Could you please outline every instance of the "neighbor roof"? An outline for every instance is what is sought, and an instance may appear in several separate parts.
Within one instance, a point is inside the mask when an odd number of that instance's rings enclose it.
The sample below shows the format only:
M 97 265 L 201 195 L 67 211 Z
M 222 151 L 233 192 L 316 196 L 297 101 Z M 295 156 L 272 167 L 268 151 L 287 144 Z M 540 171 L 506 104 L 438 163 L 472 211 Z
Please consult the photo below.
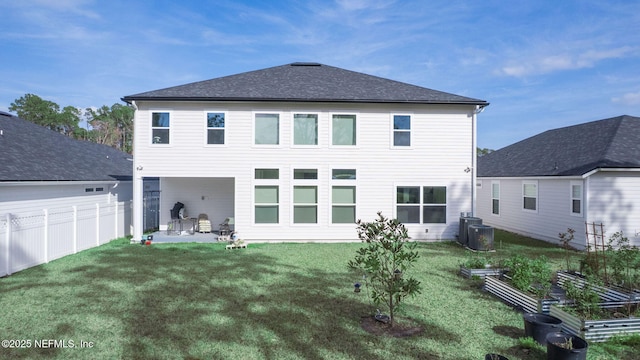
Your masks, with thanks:
M 640 168 L 640 118 L 626 115 L 547 131 L 478 158 L 478 169 L 477 176 L 482 177 L 519 177 L 542 176 L 578 176 L 599 168 Z
M 335 102 L 395 103 L 454 104 L 489 105 L 486 101 L 447 93 L 387 79 L 316 63 L 294 63 L 285 65 L 178 86 L 126 96 L 122 99 L 127 102 L 138 100 L 217 101 L 291 101 Z
M 130 180 L 132 176 L 132 170 L 133 164 L 130 155 L 108 146 L 87 141 L 76 140 L 38 125 L 0 111 L 0 153 L 2 153 L 2 166 L 0 166 L 0 181 L 99 181 Z

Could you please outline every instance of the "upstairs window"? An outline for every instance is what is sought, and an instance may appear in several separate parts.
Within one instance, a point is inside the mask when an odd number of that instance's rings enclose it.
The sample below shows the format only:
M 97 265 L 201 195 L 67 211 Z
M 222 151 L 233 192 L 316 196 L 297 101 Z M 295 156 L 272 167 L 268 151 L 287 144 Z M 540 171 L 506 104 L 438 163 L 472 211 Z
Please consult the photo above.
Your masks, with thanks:
M 294 145 L 318 145 L 318 114 L 294 114 L 293 133 Z
M 152 112 L 152 144 L 169 144 L 170 136 L 170 112 Z
M 208 112 L 207 115 L 207 144 L 225 144 L 225 114 L 216 112 Z
M 352 146 L 356 145 L 356 115 L 341 115 L 337 114 L 332 116 L 332 145 L 347 146 Z
M 395 147 L 404 146 L 411 146 L 411 117 L 408 115 L 393 115 L 393 143 Z
M 255 114 L 255 145 L 278 145 L 280 136 L 279 135 L 280 130 L 279 121 L 279 114 Z

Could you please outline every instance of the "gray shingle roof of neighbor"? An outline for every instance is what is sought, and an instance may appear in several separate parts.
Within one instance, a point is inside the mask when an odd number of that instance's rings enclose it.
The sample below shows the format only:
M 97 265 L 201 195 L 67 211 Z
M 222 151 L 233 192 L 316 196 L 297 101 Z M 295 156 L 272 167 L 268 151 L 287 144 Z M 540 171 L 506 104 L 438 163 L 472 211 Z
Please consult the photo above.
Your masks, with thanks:
M 626 115 L 550 130 L 544 132 L 478 158 L 478 177 L 572 176 L 579 176 L 599 168 L 640 168 L 640 118 Z
M 6 113 L 0 111 L 0 154 L 2 154 L 2 164 L 0 168 L 0 182 L 27 181 L 99 181 L 132 180 L 133 164 L 130 155 L 108 146 L 87 141 L 77 140 L 50 130 L 46 128 Z
M 414 85 L 316 63 L 292 63 L 284 65 L 248 72 L 152 91 L 126 96 L 122 100 L 129 102 L 137 100 L 221 101 L 247 101 L 330 102 L 389 103 L 454 104 L 489 105 L 486 101 L 433 90 Z

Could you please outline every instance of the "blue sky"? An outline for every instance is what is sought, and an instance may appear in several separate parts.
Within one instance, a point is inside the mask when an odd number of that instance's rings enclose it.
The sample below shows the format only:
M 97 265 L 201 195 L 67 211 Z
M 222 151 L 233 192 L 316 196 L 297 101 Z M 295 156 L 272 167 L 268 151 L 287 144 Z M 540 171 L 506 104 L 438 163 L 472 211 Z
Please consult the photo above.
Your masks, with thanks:
M 16 1 L 0 0 L 0 49 L 0 111 L 7 111 L 10 104 L 29 92 L 63 106 L 96 107 L 117 103 L 126 95 L 301 61 L 312 61 L 488 101 L 491 105 L 478 117 L 478 146 L 497 149 L 549 129 L 626 114 L 640 117 L 640 1 L 568 0 L 477 1 L 425 0 L 244 1 L 169 0 L 26 0 Z

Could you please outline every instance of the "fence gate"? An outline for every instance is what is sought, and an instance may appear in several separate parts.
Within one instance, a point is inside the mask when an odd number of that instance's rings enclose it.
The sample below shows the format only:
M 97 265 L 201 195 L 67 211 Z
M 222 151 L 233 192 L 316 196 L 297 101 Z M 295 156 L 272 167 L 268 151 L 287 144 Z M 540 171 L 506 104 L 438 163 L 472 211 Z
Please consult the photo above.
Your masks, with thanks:
M 153 191 L 143 191 L 143 232 L 154 231 L 159 229 L 159 209 L 160 191 L 155 190 Z

